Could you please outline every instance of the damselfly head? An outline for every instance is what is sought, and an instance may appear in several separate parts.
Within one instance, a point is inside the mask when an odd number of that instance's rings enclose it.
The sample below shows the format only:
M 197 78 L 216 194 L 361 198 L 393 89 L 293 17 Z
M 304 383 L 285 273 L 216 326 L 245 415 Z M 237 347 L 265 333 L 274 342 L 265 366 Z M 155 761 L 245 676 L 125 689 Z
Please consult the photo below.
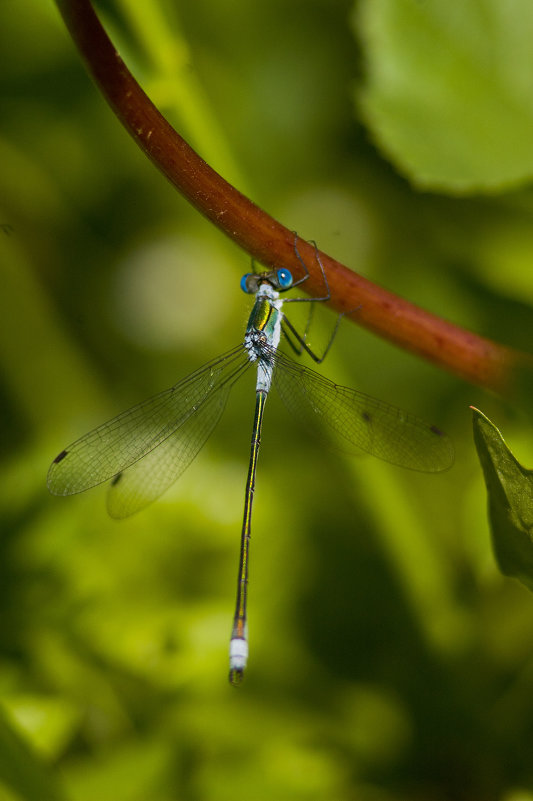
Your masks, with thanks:
M 293 277 L 290 271 L 286 268 L 279 268 L 279 269 L 257 273 L 248 273 L 243 276 L 240 283 L 241 289 L 248 294 L 256 294 L 262 284 L 266 283 L 270 284 L 273 288 L 279 291 L 290 289 L 293 283 Z

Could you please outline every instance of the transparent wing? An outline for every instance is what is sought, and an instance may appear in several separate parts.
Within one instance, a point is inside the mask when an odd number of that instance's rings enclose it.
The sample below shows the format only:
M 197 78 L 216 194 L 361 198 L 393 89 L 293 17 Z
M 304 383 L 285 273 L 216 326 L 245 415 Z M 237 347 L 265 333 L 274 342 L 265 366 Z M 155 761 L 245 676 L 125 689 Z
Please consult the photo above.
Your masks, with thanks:
M 66 495 L 78 493 L 113 478 L 159 447 L 181 427 L 187 423 L 189 445 L 180 458 L 184 466 L 179 469 L 180 457 L 178 453 L 173 456 L 177 476 L 192 460 L 220 417 L 229 389 L 251 362 L 242 344 L 204 366 L 169 389 L 141 403 L 95 429 L 76 441 L 57 456 L 49 469 L 47 481 L 49 490 L 55 495 Z M 222 405 L 217 414 L 213 411 L 197 414 L 205 402 L 220 391 Z M 200 432 L 193 437 L 195 419 Z M 211 427 L 205 436 L 203 432 L 209 421 Z M 196 452 L 191 455 L 193 442 L 197 443 Z M 208 409 L 215 409 L 218 405 L 214 403 Z M 152 464 L 158 459 L 154 453 Z
M 450 438 L 437 428 L 408 413 L 356 390 L 337 385 L 312 370 L 297 364 L 279 352 L 273 356 L 276 365 L 274 381 L 286 407 L 308 428 L 322 428 L 327 434 L 327 439 L 333 446 L 351 454 L 364 452 L 396 465 L 415 470 L 427 472 L 437 472 L 446 469 L 452 465 L 455 454 Z
M 224 384 L 207 396 L 195 412 L 187 418 L 179 428 L 154 449 L 132 465 L 116 475 L 110 483 L 107 496 L 107 509 L 112 518 L 123 518 L 142 510 L 166 491 L 190 464 L 203 446 L 218 422 L 225 407 L 233 381 Z

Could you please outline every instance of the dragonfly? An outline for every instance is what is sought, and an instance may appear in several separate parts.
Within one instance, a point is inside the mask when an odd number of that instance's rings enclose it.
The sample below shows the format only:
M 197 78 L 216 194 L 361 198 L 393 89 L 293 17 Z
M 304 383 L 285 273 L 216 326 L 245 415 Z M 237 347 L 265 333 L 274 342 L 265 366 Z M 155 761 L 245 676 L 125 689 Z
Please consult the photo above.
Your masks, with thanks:
M 248 659 L 247 603 L 252 510 L 259 450 L 266 401 L 273 384 L 289 410 L 309 429 L 320 428 L 332 446 L 351 454 L 367 453 L 392 464 L 422 472 L 439 472 L 451 467 L 454 455 L 451 439 L 438 428 L 413 415 L 357 390 L 338 385 L 278 350 L 282 336 L 298 355 L 306 351 L 317 363 L 322 361 L 333 339 L 320 357 L 307 344 L 307 330 L 300 335 L 283 310 L 284 303 L 326 301 L 330 296 L 326 275 L 315 246 L 327 293 L 323 298 L 284 297 L 285 293 L 307 280 L 309 274 L 294 242 L 296 253 L 305 270 L 304 277 L 296 281 L 287 268 L 248 273 L 241 278 L 241 289 L 255 298 L 242 343 L 214 359 L 173 386 L 111 419 L 80 438 L 59 453 L 50 466 L 47 482 L 50 493 L 62 496 L 76 494 L 108 481 L 107 510 L 113 518 L 124 518 L 146 507 L 170 487 L 192 462 L 220 420 L 232 387 L 251 368 L 256 368 L 255 405 L 241 535 L 236 602 L 229 648 L 229 680 L 235 687 L 242 682 Z

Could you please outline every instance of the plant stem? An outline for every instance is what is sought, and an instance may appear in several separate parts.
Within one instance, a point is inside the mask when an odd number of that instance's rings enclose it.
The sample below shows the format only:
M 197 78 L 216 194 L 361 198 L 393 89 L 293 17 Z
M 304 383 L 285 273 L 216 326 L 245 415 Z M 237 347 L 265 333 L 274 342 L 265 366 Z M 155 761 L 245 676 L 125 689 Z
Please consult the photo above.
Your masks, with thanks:
M 287 266 L 296 278 L 302 277 L 302 270 L 294 250 L 294 234 L 254 204 L 212 169 L 167 122 L 134 79 L 110 41 L 96 16 L 89 0 L 55 0 L 65 23 L 98 86 L 119 119 L 144 152 L 192 205 L 249 254 L 267 267 Z M 422 309 L 363 278 L 326 254 L 320 253 L 331 290 L 330 306 L 349 315 L 352 320 L 399 346 L 423 357 L 471 382 L 502 392 L 510 389 L 514 368 L 531 366 L 530 357 L 467 331 Z M 298 247 L 309 270 L 310 278 L 305 284 L 305 291 L 314 296 L 323 295 L 323 282 L 316 260 L 314 246 L 299 240 Z

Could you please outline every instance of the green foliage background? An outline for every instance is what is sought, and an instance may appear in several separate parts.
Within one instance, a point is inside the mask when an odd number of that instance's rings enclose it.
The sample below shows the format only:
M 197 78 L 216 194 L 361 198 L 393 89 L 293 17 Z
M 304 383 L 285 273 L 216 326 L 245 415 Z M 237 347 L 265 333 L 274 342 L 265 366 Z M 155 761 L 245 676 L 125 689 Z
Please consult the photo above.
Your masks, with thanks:
M 267 411 L 254 515 L 250 595 L 250 664 L 246 683 L 236 692 L 225 679 L 253 401 L 250 384 L 235 391 L 219 429 L 189 471 L 158 504 L 120 525 L 107 518 L 101 489 L 68 500 L 49 497 L 44 482 L 49 462 L 64 445 L 101 421 L 175 381 L 240 340 L 249 306 L 237 283 L 249 266 L 245 256 L 185 204 L 129 139 L 90 81 L 52 2 L 1 3 L 0 224 L 0 291 L 1 435 L 0 494 L 0 798 L 142 801 L 251 799 L 255 801 L 458 799 L 533 799 L 533 599 L 523 586 L 498 574 L 490 549 L 485 494 L 471 439 L 469 404 L 477 405 L 496 421 L 522 463 L 533 464 L 530 428 L 514 408 L 348 325 L 343 326 L 323 373 L 434 420 L 454 437 L 457 453 L 455 468 L 441 476 L 425 476 L 324 451 L 299 430 L 274 397 Z M 365 275 L 443 316 L 502 342 L 527 350 L 533 323 L 533 158 L 533 21 L 530 0 L 358 0 L 233 1 L 118 0 L 98 5 L 107 29 L 153 101 L 213 167 L 281 221 Z M 333 319 L 326 311 L 319 323 L 326 333 Z

